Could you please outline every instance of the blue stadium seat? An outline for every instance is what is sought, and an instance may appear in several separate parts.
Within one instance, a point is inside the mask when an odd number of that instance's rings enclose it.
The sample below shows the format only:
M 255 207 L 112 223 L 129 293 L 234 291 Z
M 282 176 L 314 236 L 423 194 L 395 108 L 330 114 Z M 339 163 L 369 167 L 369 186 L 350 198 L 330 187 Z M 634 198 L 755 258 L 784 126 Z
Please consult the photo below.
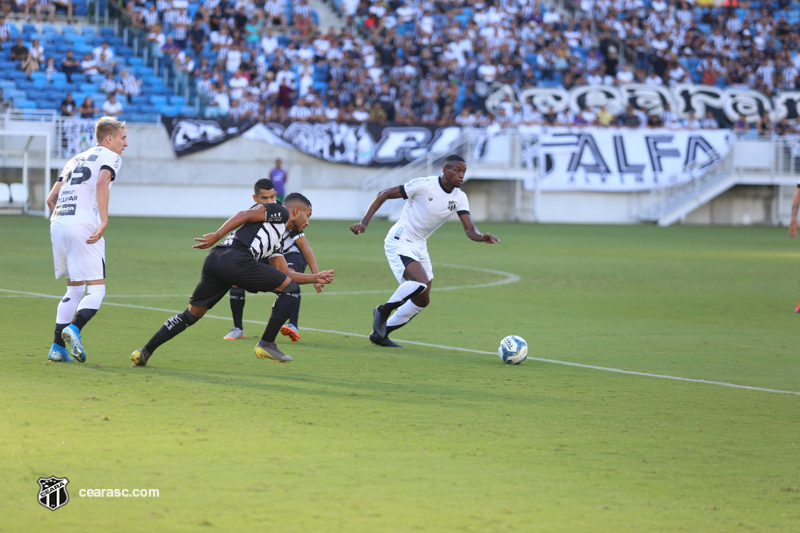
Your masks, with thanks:
M 186 100 L 184 96 L 169 96 L 168 99 L 170 105 L 173 106 L 182 106 L 186 105 Z
M 179 106 L 170 106 L 166 105 L 168 106 L 163 106 L 159 107 L 159 111 L 162 115 L 170 117 L 179 116 L 181 109 Z
M 150 96 L 150 102 L 155 106 L 166 106 L 167 104 L 167 97 L 162 95 L 154 95 Z
M 194 117 L 197 116 L 197 112 L 194 106 L 181 106 L 180 109 L 180 116 L 190 117 Z
M 84 26 L 81 31 L 82 36 L 88 36 L 90 35 L 94 36 L 98 35 L 96 29 L 92 26 Z
M 34 101 L 22 98 L 13 98 L 14 107 L 21 109 L 36 109 L 36 104 Z
M 76 27 L 67 25 L 61 28 L 61 32 L 62 36 L 74 35 L 78 34 L 77 33 Z
M 27 23 L 22 25 L 22 32 L 25 33 L 36 33 L 37 31 L 37 27 L 33 24 Z
M 4 92 L 10 90 L 15 90 L 16 86 L 13 80 L 0 80 L 0 87 Z

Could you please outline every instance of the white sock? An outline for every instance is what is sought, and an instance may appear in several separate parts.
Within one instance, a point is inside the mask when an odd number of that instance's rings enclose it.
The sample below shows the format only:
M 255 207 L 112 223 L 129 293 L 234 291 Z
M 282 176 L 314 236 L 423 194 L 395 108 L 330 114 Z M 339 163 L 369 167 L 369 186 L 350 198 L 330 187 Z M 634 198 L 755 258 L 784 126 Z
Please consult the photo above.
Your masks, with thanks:
M 407 301 L 395 311 L 395 313 L 386 321 L 387 328 L 398 328 L 406 324 L 424 308 L 417 306 L 410 300 Z
M 389 304 L 402 302 L 417 292 L 422 292 L 427 288 L 426 284 L 414 281 L 404 281 L 397 289 L 387 302 Z
M 64 296 L 58 305 L 57 309 L 56 324 L 68 324 L 72 321 L 85 289 L 85 285 L 81 285 L 77 286 L 67 286 L 67 290 Z
M 104 284 L 102 285 L 87 285 L 87 290 L 86 295 L 82 298 L 78 307 L 77 311 L 84 309 L 98 310 L 100 307 L 106 293 L 106 288 Z

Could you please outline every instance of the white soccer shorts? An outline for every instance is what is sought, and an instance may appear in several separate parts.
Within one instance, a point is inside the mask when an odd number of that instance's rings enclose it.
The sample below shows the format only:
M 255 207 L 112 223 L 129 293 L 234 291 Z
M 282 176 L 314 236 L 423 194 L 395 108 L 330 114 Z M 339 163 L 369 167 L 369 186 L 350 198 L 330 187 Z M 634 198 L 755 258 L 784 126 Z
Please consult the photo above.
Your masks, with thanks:
M 404 256 L 419 261 L 423 267 L 429 280 L 433 280 L 434 278 L 431 261 L 427 249 L 427 245 L 425 242 L 419 243 L 414 243 L 406 241 L 390 238 L 385 241 L 384 245 L 385 253 L 391 269 L 399 283 L 406 281 L 404 277 L 405 266 L 399 256 Z
M 95 229 L 92 225 L 77 224 L 66 226 L 51 226 L 51 240 L 52 244 L 56 279 L 65 276 L 71 281 L 88 281 L 105 279 L 105 245 L 104 238 L 93 244 L 87 244 L 86 240 L 91 236 Z

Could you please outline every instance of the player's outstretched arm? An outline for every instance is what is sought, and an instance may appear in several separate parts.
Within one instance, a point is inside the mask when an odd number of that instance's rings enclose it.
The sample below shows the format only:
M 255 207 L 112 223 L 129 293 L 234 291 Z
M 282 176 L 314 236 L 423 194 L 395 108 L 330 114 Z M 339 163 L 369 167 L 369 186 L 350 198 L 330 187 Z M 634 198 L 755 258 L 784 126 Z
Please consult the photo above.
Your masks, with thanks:
M 295 243 L 301 251 L 307 264 L 308 264 L 313 274 L 319 273 L 319 269 L 313 252 L 308 242 L 307 238 L 304 236 L 297 239 Z M 315 282 L 314 287 L 317 293 L 323 292 L 323 284 Z
M 239 212 L 227 220 L 216 232 L 207 234 L 200 238 L 193 239 L 201 244 L 192 245 L 193 248 L 205 249 L 212 246 L 230 232 L 247 222 L 263 222 L 265 219 L 265 208 L 262 204 L 251 209 Z
M 298 284 L 308 284 L 310 283 L 324 285 L 332 282 L 335 271 L 331 270 L 320 271 L 313 274 L 307 274 L 299 273 L 289 269 L 285 259 L 283 255 L 276 255 L 269 258 L 270 265 L 284 273 Z
M 791 239 L 795 239 L 797 235 L 798 229 L 798 220 L 797 222 L 798 211 L 800 208 L 800 183 L 795 190 L 792 203 L 790 224 L 789 231 L 789 236 Z
M 465 230 L 467 237 L 476 242 L 484 242 L 490 244 L 498 243 L 501 241 L 491 233 L 480 233 L 473 223 L 471 217 L 468 213 L 464 213 L 459 217 Z
M 384 202 L 389 199 L 398 199 L 403 198 L 400 185 L 380 191 L 373 200 L 364 216 L 360 222 L 350 226 L 351 231 L 357 235 L 365 232 L 371 219 Z

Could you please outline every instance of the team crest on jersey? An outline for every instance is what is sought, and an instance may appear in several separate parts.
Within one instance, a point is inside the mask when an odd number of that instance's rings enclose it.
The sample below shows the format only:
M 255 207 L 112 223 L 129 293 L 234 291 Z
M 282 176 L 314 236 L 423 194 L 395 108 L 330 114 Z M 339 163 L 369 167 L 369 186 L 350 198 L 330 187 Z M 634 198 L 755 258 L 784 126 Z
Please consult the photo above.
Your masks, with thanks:
M 456 208 L 456 202 L 452 200 L 448 201 L 448 210 L 450 211 L 454 211 Z
M 115 169 L 119 169 L 120 165 L 121 159 L 118 155 L 117 157 L 114 164 Z
M 70 482 L 67 478 L 60 478 L 52 476 L 48 478 L 39 478 L 38 482 L 40 486 L 40 490 L 38 496 L 38 500 L 41 505 L 53 511 L 65 505 L 69 500 L 69 496 L 66 489 L 66 485 Z

